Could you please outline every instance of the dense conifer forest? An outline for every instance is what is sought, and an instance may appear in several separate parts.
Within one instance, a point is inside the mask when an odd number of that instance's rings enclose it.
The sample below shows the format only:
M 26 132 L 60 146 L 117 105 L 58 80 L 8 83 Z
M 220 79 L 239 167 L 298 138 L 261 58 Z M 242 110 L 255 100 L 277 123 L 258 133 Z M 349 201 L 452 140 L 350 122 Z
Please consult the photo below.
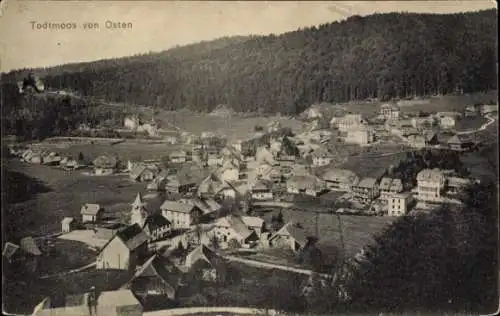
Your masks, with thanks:
M 302 29 L 279 35 L 222 38 L 218 40 L 174 48 L 164 52 L 87 63 L 73 64 L 38 70 L 48 88 L 72 90 L 77 93 L 111 101 L 157 106 L 167 109 L 187 108 L 198 111 L 210 111 L 220 104 L 225 104 L 240 112 L 263 110 L 273 112 L 296 114 L 315 102 L 341 102 L 354 100 L 404 98 L 442 94 L 475 92 L 496 89 L 496 9 L 477 12 L 442 15 L 406 13 L 377 14 L 365 17 L 353 16 L 346 20 Z M 4 75 L 4 82 L 13 84 L 28 70 L 20 70 Z

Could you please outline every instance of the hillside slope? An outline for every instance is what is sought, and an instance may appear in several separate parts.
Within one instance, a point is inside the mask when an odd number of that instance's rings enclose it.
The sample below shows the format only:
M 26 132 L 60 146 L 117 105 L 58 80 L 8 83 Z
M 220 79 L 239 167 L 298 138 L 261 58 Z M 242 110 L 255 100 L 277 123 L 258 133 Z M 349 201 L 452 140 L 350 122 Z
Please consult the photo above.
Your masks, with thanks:
M 238 111 L 254 111 L 260 108 L 269 112 L 300 113 L 313 102 L 339 102 L 372 98 L 386 99 L 394 97 L 409 97 L 451 93 L 457 91 L 470 92 L 496 89 L 496 9 L 478 12 L 443 15 L 404 13 L 377 14 L 365 17 L 353 16 L 344 21 L 299 30 L 279 35 L 230 38 L 177 48 L 164 52 L 89 63 L 60 66 L 42 70 L 47 87 L 68 89 L 107 100 L 145 105 L 157 105 L 166 109 L 188 108 L 199 111 L 210 111 L 220 104 L 224 104 Z M 18 71 L 4 76 L 8 78 L 18 76 Z

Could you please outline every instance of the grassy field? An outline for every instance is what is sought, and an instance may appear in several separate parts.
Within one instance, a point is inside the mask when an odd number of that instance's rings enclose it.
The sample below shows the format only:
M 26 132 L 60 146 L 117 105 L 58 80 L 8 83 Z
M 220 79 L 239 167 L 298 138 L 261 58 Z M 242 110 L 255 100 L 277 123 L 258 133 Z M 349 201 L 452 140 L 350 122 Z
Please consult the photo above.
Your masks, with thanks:
M 178 111 L 174 112 L 162 112 L 158 115 L 158 119 L 165 125 L 172 124 L 182 130 L 198 135 L 205 131 L 218 132 L 227 136 L 229 140 L 233 140 L 246 138 L 254 132 L 254 126 L 259 125 L 266 128 L 267 124 L 273 121 L 279 121 L 283 127 L 288 127 L 297 133 L 302 127 L 302 122 L 297 120 L 280 117 L 243 117 L 235 115 L 228 118 L 203 114 L 196 114 L 186 111 Z
M 455 127 L 456 130 L 459 131 L 471 130 L 480 128 L 483 124 L 487 123 L 488 121 L 485 117 L 479 116 L 475 117 L 469 117 L 463 118 L 457 121 Z
M 350 257 L 354 255 L 364 246 L 372 242 L 374 234 L 381 232 L 387 226 L 394 221 L 394 218 L 388 217 L 377 217 L 359 216 L 341 215 L 340 217 L 345 247 L 346 256 Z M 318 245 L 326 256 L 326 259 L 333 262 L 340 248 L 340 231 L 338 218 L 336 215 L 328 213 L 318 214 L 317 224 L 318 222 L 318 232 L 319 238 Z M 310 235 L 316 235 L 316 214 L 312 212 L 283 209 L 282 212 L 285 222 L 292 220 L 301 224 Z M 266 213 L 265 218 L 270 221 L 271 217 L 279 212 L 277 211 Z
M 61 170 L 41 165 L 30 165 L 15 161 L 10 161 L 5 167 L 10 170 L 22 172 L 47 184 L 53 191 L 34 196 L 34 198 L 24 202 L 11 205 L 4 214 L 5 232 L 7 238 L 12 239 L 20 238 L 31 234 L 35 235 L 61 231 L 60 221 L 66 216 L 80 218 L 80 208 L 85 203 L 99 203 L 105 208 L 105 215 L 116 215 L 120 211 L 126 212 L 130 208 L 129 204 L 133 201 L 137 192 L 143 192 L 146 184 L 132 182 L 127 176 L 90 177 L 76 172 L 68 174 Z M 106 212 L 106 209 L 112 209 L 112 212 Z
M 360 178 L 367 177 L 373 177 L 382 174 L 391 164 L 395 166 L 402 160 L 404 159 L 406 154 L 403 152 L 399 153 L 389 154 L 382 156 L 372 156 L 367 153 L 366 155 L 349 157 L 348 161 L 344 163 L 342 167 L 350 170 L 356 173 Z
M 449 95 L 432 97 L 426 100 L 429 102 L 402 107 L 401 109 L 403 113 L 415 113 L 420 111 L 427 112 L 435 112 L 454 111 L 461 112 L 465 106 L 480 103 L 489 104 L 493 99 L 494 103 L 498 96 L 498 91 L 491 91 L 486 93 L 476 93 L 465 95 Z
M 491 101 L 496 102 L 498 93 L 496 90 L 484 93 L 475 93 L 466 95 L 454 96 L 456 95 L 437 96 L 415 102 L 407 101 L 403 102 L 404 104 L 401 108 L 402 113 L 418 113 L 419 111 L 428 112 L 462 111 L 466 105 L 473 105 L 477 103 L 490 104 Z M 385 102 L 351 102 L 340 105 L 347 111 L 355 113 L 359 113 L 368 117 L 378 114 L 380 105 Z

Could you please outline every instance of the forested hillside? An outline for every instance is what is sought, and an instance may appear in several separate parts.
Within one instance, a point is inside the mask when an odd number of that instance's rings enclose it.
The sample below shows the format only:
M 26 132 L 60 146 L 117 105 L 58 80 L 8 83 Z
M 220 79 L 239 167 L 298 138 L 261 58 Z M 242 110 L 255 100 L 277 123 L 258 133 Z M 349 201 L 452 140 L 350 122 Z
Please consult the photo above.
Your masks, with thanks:
M 298 113 L 314 102 L 339 102 L 372 98 L 384 99 L 464 92 L 483 91 L 496 88 L 496 9 L 478 12 L 443 15 L 404 13 L 377 14 L 365 17 L 354 16 L 342 21 L 299 30 L 279 35 L 229 38 L 171 49 L 165 52 L 97 62 L 62 66 L 41 70 L 46 86 L 55 89 L 68 89 L 107 100 L 145 105 L 157 105 L 166 109 L 188 108 L 199 111 L 209 111 L 221 104 L 226 104 L 238 111 L 254 111 L 260 108 L 271 112 Z M 20 75 L 19 71 L 4 76 L 8 81 Z

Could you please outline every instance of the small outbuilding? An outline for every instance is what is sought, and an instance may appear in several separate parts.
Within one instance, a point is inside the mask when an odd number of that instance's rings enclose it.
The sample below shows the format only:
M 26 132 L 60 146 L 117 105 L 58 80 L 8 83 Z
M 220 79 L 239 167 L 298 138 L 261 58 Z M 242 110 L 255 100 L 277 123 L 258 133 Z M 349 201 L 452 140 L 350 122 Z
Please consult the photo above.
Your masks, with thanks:
M 65 217 L 61 222 L 61 230 L 63 233 L 67 233 L 72 231 L 75 227 L 75 222 L 73 217 Z

